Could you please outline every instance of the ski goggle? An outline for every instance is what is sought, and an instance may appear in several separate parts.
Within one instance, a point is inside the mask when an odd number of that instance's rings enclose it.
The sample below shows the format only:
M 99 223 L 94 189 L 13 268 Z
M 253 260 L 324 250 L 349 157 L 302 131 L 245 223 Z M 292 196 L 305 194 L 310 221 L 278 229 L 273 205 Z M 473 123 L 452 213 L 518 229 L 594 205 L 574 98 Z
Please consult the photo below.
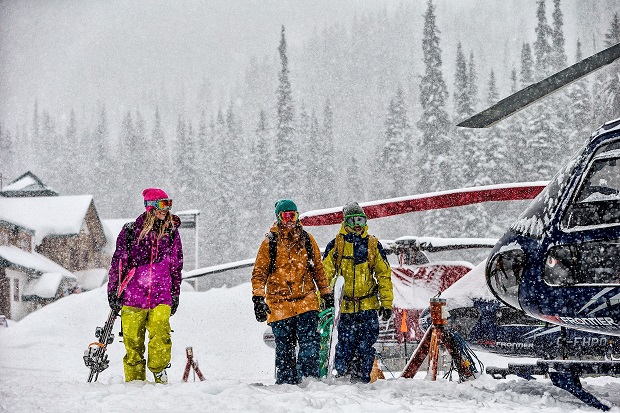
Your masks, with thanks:
M 278 218 L 280 222 L 287 222 L 285 223 L 292 222 L 296 222 L 298 218 L 299 215 L 297 211 L 284 211 L 279 214 Z
M 362 227 L 366 226 L 367 220 L 367 219 L 366 215 L 362 214 L 354 214 L 352 215 L 347 215 L 344 220 L 345 225 L 350 227 L 354 227 L 358 226 Z
M 159 199 L 161 200 L 145 201 L 144 202 L 145 207 L 153 207 L 158 210 L 162 210 L 167 211 L 171 209 L 172 207 L 172 199 Z

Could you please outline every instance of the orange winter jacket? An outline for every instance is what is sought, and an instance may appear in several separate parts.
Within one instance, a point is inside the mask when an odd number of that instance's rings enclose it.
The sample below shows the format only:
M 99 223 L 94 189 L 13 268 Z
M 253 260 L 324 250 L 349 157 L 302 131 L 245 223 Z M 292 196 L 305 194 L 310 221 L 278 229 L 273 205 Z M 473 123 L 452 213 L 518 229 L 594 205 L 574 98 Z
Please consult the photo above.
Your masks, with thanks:
M 288 318 L 310 311 L 319 309 L 317 289 L 323 294 L 331 292 L 323 267 L 320 250 L 314 238 L 308 233 L 313 251 L 314 271 L 308 271 L 308 257 L 302 232 L 301 224 L 291 230 L 274 224 L 270 231 L 277 234 L 277 249 L 274 272 L 269 274 L 270 257 L 269 252 L 269 240 L 267 236 L 259 248 L 252 274 L 252 280 L 253 296 L 264 296 L 271 312 L 268 316 L 267 323 L 273 322 Z

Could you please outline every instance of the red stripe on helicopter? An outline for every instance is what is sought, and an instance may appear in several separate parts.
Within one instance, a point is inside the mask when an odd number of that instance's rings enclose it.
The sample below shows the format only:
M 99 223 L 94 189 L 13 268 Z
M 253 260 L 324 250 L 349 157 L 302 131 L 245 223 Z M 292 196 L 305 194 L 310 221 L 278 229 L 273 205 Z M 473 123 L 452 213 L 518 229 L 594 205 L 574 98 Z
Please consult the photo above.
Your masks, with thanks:
M 534 182 L 528 183 L 495 185 L 438 192 L 430 194 L 423 194 L 407 197 L 390 199 L 379 202 L 360 203 L 369 219 L 378 218 L 414 212 L 440 209 L 493 201 L 504 201 L 534 199 L 543 189 L 548 182 Z M 342 212 L 338 210 L 333 212 L 327 212 L 314 214 L 311 212 L 301 218 L 302 224 L 306 226 L 317 226 L 339 224 L 343 219 Z

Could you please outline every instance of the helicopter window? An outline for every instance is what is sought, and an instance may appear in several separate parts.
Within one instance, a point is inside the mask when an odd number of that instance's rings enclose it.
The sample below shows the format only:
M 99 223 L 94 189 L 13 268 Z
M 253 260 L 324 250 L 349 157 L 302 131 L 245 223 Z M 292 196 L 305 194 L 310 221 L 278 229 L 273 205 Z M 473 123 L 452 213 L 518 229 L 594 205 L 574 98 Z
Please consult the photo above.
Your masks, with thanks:
M 605 240 L 588 242 L 572 245 L 558 246 L 550 249 L 545 262 L 544 279 L 549 285 L 616 284 L 620 284 L 620 261 L 618 257 L 620 253 L 620 240 Z
M 611 151 L 596 155 L 578 192 L 569 206 L 563 218 L 562 223 L 564 229 L 574 229 L 586 227 L 594 227 L 620 224 L 620 150 Z
M 523 276 L 524 262 L 524 253 L 519 249 L 512 249 L 499 252 L 491 258 L 487 275 L 487 282 L 491 288 L 501 300 L 508 305 L 520 308 L 518 296 L 519 286 Z
M 544 325 L 543 322 L 532 317 L 528 316 L 523 312 L 519 310 L 509 307 L 502 307 L 497 310 L 495 317 L 495 324 L 502 326 L 515 326 L 522 325 L 529 326 Z
M 578 158 L 577 153 L 555 176 L 550 182 L 536 197 L 519 217 L 515 223 L 511 226 L 511 230 L 526 236 L 538 238 L 542 237 L 545 225 L 549 222 L 558 204 L 558 195 L 565 187 L 571 175 L 570 173 L 574 167 Z

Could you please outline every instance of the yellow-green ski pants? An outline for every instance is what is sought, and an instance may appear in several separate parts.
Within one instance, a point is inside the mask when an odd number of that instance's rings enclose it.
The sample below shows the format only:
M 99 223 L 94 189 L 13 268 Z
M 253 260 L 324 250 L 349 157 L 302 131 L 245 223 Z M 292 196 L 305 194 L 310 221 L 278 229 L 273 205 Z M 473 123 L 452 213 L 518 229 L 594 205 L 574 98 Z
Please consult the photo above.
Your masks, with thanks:
M 142 309 L 129 306 L 122 306 L 121 316 L 123 339 L 127 354 L 123 357 L 125 378 L 126 382 L 137 380 L 146 380 L 145 361 L 144 355 L 145 349 L 145 331 L 149 331 L 148 354 L 148 369 L 156 374 L 166 368 L 171 358 L 171 349 L 172 345 L 170 333 L 171 329 L 169 320 L 171 311 L 171 306 L 161 304 L 152 309 Z

